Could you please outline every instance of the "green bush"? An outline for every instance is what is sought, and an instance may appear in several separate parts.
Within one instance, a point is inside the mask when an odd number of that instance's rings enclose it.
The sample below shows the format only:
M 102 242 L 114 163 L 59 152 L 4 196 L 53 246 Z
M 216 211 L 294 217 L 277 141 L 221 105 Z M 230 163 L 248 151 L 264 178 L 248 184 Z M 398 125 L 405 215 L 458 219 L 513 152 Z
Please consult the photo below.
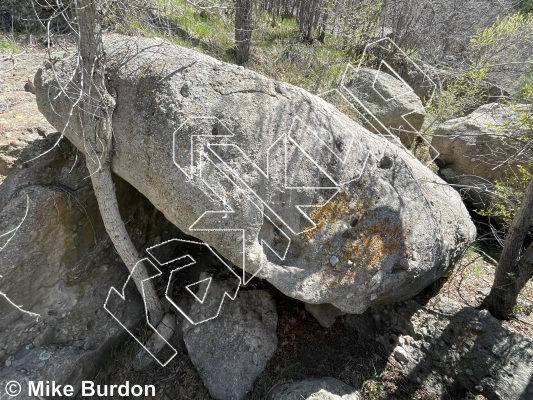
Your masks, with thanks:
M 514 86 L 512 96 L 518 101 L 527 101 L 527 87 L 533 87 L 533 65 L 522 75 Z M 531 60 L 533 63 L 533 58 Z
M 515 169 L 508 168 L 506 174 L 505 179 L 499 180 L 495 182 L 495 190 L 492 203 L 490 208 L 483 210 L 475 210 L 480 214 L 486 216 L 500 218 L 508 228 L 520 206 L 527 186 L 532 176 L 533 166 L 533 160 L 526 165 L 518 165 Z M 533 143 L 533 85 L 525 84 L 522 95 L 524 100 L 530 106 L 522 110 L 518 120 L 518 124 L 522 133 L 519 138 L 524 149 Z M 504 128 L 512 128 L 512 124 L 507 124 Z M 511 105 L 511 109 L 519 109 L 515 106 Z

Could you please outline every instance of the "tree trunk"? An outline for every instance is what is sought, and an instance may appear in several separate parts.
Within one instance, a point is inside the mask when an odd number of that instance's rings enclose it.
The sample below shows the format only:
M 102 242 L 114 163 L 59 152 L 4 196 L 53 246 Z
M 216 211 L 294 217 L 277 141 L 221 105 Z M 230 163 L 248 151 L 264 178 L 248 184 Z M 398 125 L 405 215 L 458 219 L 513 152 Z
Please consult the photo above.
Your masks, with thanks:
M 115 99 L 109 92 L 106 84 L 105 55 L 101 33 L 100 17 L 102 12 L 94 0 L 76 0 L 76 6 L 79 40 L 79 53 L 81 60 L 81 89 L 84 93 L 80 116 L 83 129 L 83 142 L 86 148 L 86 161 L 104 225 L 118 253 L 130 272 L 134 271 L 132 276 L 137 287 L 144 298 L 147 312 L 152 325 L 157 326 L 163 317 L 163 309 L 151 281 L 143 283 L 148 277 L 147 271 L 143 265 L 139 265 L 134 269 L 139 260 L 139 256 L 127 232 L 123 221 L 120 215 L 111 173 L 112 149 L 112 116 L 115 106 Z
M 520 208 L 515 215 L 505 239 L 505 244 L 496 271 L 495 279 L 490 293 L 484 301 L 482 306 L 490 311 L 493 316 L 500 319 L 508 319 L 513 313 L 514 307 L 517 303 L 517 297 L 524 286 L 533 276 L 533 243 L 523 252 L 521 252 L 533 218 L 533 176 L 529 182 Z
M 252 0 L 236 0 L 235 19 L 235 30 L 236 52 L 236 64 L 241 65 L 248 61 L 249 57 L 253 26 L 252 13 Z
M 300 41 L 310 44 L 314 43 L 313 42 L 313 29 L 317 29 L 320 18 L 321 10 L 321 4 L 320 0 L 313 0 L 309 1 L 305 0 L 299 0 L 298 3 L 297 19 L 299 27 L 299 36 Z

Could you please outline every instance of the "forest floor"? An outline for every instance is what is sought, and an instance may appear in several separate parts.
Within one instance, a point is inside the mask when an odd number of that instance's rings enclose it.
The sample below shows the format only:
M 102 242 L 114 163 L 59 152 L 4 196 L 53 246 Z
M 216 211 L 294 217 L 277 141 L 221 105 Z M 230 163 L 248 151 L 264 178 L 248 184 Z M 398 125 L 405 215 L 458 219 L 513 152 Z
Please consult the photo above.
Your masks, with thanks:
M 256 381 L 253 390 L 248 396 L 248 400 L 259 400 L 268 399 L 268 393 L 275 385 L 308 378 L 329 377 L 337 378 L 361 391 L 364 400 L 438 400 L 484 400 L 484 395 L 471 393 L 459 386 L 435 388 L 432 381 L 415 383 L 407 379 L 404 368 L 380 342 L 359 337 L 358 331 L 347 323 L 344 316 L 340 316 L 331 328 L 324 328 L 306 311 L 303 303 L 286 297 L 267 283 L 258 283 L 260 288 L 269 290 L 276 302 L 278 315 L 278 349 L 265 370 Z M 127 381 L 143 384 L 155 384 L 159 391 L 155 399 L 169 400 L 178 399 L 210 399 L 209 395 L 188 357 L 183 343 L 173 343 L 182 352 L 164 368 L 153 364 L 142 372 L 133 371 L 132 360 L 140 347 L 133 341 L 128 341 L 110 357 L 106 367 L 101 370 L 97 378 L 100 383 L 109 382 L 117 383 Z M 436 292 L 437 287 L 430 287 L 413 299 L 435 304 L 442 298 L 453 299 L 465 307 L 478 307 L 489 289 L 494 275 L 494 265 L 479 254 L 470 252 L 456 266 L 451 275 Z M 515 318 L 501 323 L 503 327 L 533 339 L 533 281 L 529 283 L 521 294 Z M 380 331 L 383 336 L 393 333 Z

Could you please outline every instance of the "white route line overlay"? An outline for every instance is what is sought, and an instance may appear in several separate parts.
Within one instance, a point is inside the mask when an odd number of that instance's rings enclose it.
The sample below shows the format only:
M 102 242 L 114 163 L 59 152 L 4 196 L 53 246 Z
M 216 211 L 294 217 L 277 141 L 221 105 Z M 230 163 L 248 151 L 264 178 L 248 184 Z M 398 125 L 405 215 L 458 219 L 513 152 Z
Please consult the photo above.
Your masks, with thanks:
M 352 148 L 356 143 L 354 134 L 334 116 L 332 117 L 349 133 L 350 139 L 344 157 L 340 157 L 333 149 L 297 116 L 292 121 L 289 131 L 280 135 L 267 150 L 266 167 L 266 172 L 250 159 L 244 151 L 237 144 L 231 143 L 213 144 L 208 142 L 199 157 L 195 158 L 196 142 L 198 137 L 223 138 L 230 138 L 235 136 L 217 117 L 202 116 L 189 118 L 177 128 L 173 135 L 173 162 L 193 183 L 205 185 L 211 194 L 201 187 L 202 191 L 211 199 L 213 194 L 227 207 L 228 211 L 212 210 L 206 211 L 188 228 L 190 232 L 199 231 L 242 231 L 243 259 L 242 264 L 243 276 L 242 281 L 244 286 L 263 269 L 264 255 L 262 251 L 259 267 L 250 278 L 246 279 L 246 269 L 245 228 L 240 229 L 215 227 L 199 229 L 197 225 L 203 218 L 210 214 L 236 213 L 234 209 L 209 183 L 204 177 L 203 172 L 205 168 L 206 162 L 215 167 L 223 176 L 244 193 L 245 197 L 261 212 L 261 216 L 267 219 L 288 239 L 289 243 L 283 255 L 279 254 L 262 239 L 260 244 L 269 248 L 280 260 L 284 260 L 290 245 L 290 239 L 274 222 L 271 218 L 262 211 L 264 207 L 268 213 L 290 230 L 293 235 L 298 235 L 316 228 L 316 223 L 302 210 L 305 208 L 326 206 L 340 191 L 342 187 L 361 178 L 371 156 L 378 160 L 382 157 L 387 147 L 388 143 L 378 157 L 372 151 L 367 154 L 360 170 L 354 171 L 357 175 L 344 182 L 338 182 L 328 174 L 324 165 L 314 159 L 298 142 L 293 136 L 294 132 L 299 128 L 309 132 L 332 154 L 342 163 L 346 164 L 353 153 Z M 275 211 L 270 203 L 266 201 L 244 180 L 241 172 L 234 169 L 221 157 L 215 152 L 216 148 L 232 147 L 256 172 L 268 179 L 271 173 L 271 151 L 281 140 L 284 146 L 283 168 L 285 189 L 293 189 L 314 190 L 327 189 L 336 191 L 326 201 L 319 204 L 298 204 L 294 205 L 297 211 L 310 223 L 311 227 L 297 231 Z M 331 182 L 332 186 L 292 186 L 288 184 L 287 170 L 288 164 L 287 154 L 289 142 L 297 147 L 302 154 L 317 167 L 324 176 Z M 224 128 L 227 134 L 219 135 L 212 135 L 206 132 L 199 134 L 190 135 L 190 154 L 184 165 L 179 163 L 176 156 L 176 138 L 179 131 L 192 121 L 211 121 Z M 229 172 L 231 177 L 218 165 L 213 162 L 209 155 L 216 157 Z
M 241 232 L 241 236 L 240 240 L 242 244 L 242 265 L 243 263 L 241 284 L 244 286 L 248 284 L 260 271 L 262 269 L 265 255 L 264 250 L 260 255 L 259 267 L 247 280 L 246 275 L 246 243 L 246 228 L 218 228 L 214 227 L 208 228 L 198 228 L 197 225 L 199 225 L 203 219 L 210 215 L 223 214 L 233 214 L 237 211 L 228 203 L 226 199 L 214 191 L 202 177 L 202 182 L 204 182 L 222 202 L 227 209 L 226 211 L 212 210 L 206 211 L 198 218 L 193 223 L 189 228 L 190 232 L 199 231 L 239 232 Z M 265 214 L 257 204 L 253 200 L 248 192 L 244 191 L 244 195 L 258 210 L 261 214 L 260 215 L 263 219 L 267 219 L 274 227 L 278 229 L 280 235 L 284 236 L 288 243 L 282 255 L 281 255 L 266 242 L 262 238 L 261 242 L 261 246 L 265 246 L 281 260 L 284 261 L 290 247 L 291 239 L 269 216 Z M 238 187 L 236 183 L 223 171 L 217 168 L 217 170 L 225 178 Z M 213 164 L 212 160 L 208 159 L 209 163 Z
M 339 89 L 331 89 L 317 96 L 322 97 L 334 92 L 338 94 L 345 102 L 349 104 L 350 108 L 358 114 L 368 123 L 372 126 L 376 134 L 385 137 L 379 130 L 375 128 L 374 124 L 378 124 L 387 134 L 391 138 L 415 160 L 419 163 L 422 164 L 415 155 L 404 146 L 398 137 L 391 132 L 363 103 L 357 96 L 345 86 L 346 78 L 350 70 L 354 71 L 355 76 L 363 66 L 364 61 L 369 52 L 369 48 L 376 45 L 381 42 L 388 42 L 394 47 L 396 54 L 401 54 L 407 62 L 411 63 L 424 77 L 424 82 L 428 82 L 431 87 L 431 94 L 427 102 L 428 106 L 433 100 L 437 86 L 430 76 L 422 69 L 393 41 L 389 38 L 382 38 L 366 45 L 362 57 L 356 69 L 351 63 L 347 65 L 342 75 Z M 381 59 L 380 64 L 373 82 L 372 86 L 376 93 L 385 101 L 390 101 L 406 94 L 414 92 L 411 86 L 385 61 Z M 401 81 L 408 90 L 386 100 L 381 93 L 375 89 L 375 84 L 380 73 L 385 73 L 381 70 L 384 66 L 391 72 L 394 77 Z M 428 162 L 426 166 L 435 161 L 440 154 L 425 137 L 425 136 L 415 129 L 406 117 L 417 111 L 424 110 L 428 107 L 426 106 L 421 109 L 414 110 L 401 116 L 410 129 L 405 131 L 415 134 L 425 142 L 434 152 L 435 156 Z M 374 121 L 370 122 L 356 107 L 349 98 L 353 99 Z
M 169 281 L 165 293 L 165 297 L 192 325 L 197 325 L 208 321 L 217 318 L 221 311 L 224 301 L 226 297 L 233 301 L 236 299 L 239 289 L 242 283 L 241 279 L 225 261 L 206 243 L 180 239 L 172 239 L 147 249 L 147 252 L 161 265 L 165 265 L 188 258 L 190 262 L 171 271 Z M 216 315 L 197 321 L 193 320 L 189 315 L 177 305 L 169 294 L 171 288 L 172 276 L 179 271 L 189 267 L 197 263 L 195 259 L 189 254 L 177 257 L 165 262 L 164 263 L 157 259 L 153 253 L 154 249 L 170 242 L 176 242 L 193 244 L 205 247 L 210 251 L 239 282 L 233 296 L 225 291 L 217 310 Z M 203 305 L 209 291 L 213 277 L 208 277 L 184 286 L 187 290 L 199 303 Z M 209 283 L 202 299 L 198 298 L 196 294 L 189 288 L 206 281 Z
M 146 351 L 164 368 L 178 353 L 176 349 L 169 343 L 165 339 L 149 321 L 144 290 L 144 282 L 148 281 L 163 274 L 148 258 L 145 258 L 140 260 L 136 263 L 123 286 L 121 293 L 116 290 L 115 287 L 111 287 L 108 293 L 108 295 L 104 304 L 104 308 L 128 333 L 142 348 Z M 143 300 L 145 315 L 145 320 L 149 327 L 153 330 L 153 334 L 156 335 L 172 349 L 172 356 L 168 358 L 166 362 L 161 362 L 156 355 L 151 352 L 113 313 L 108 307 L 109 298 L 113 292 L 120 297 L 121 301 L 126 301 L 126 288 L 131 279 L 134 272 L 138 265 L 145 262 L 149 263 L 157 273 L 155 274 L 149 274 L 149 277 L 142 281 L 142 291 L 141 296 Z
M 214 252 L 210 246 L 204 243 L 179 239 L 173 239 L 147 249 L 147 251 L 160 266 L 165 265 L 186 258 L 190 258 L 191 262 L 172 271 L 165 293 L 166 298 L 191 324 L 196 325 L 203 323 L 218 317 L 225 299 L 227 297 L 231 300 L 235 300 L 242 282 L 239 276 Z M 189 254 L 178 257 L 165 262 L 160 262 L 153 253 L 153 250 L 170 242 L 175 241 L 206 246 L 226 267 L 235 277 L 239 283 L 236 287 L 235 294 L 232 296 L 225 291 L 215 316 L 198 321 L 195 321 L 175 303 L 168 293 L 172 280 L 172 275 L 176 272 L 197 263 Z M 145 351 L 164 368 L 177 354 L 177 350 L 166 340 L 160 335 L 156 328 L 149 321 L 144 292 L 144 282 L 148 281 L 163 274 L 149 258 L 145 258 L 138 261 L 129 275 L 122 289 L 122 292 L 117 291 L 113 286 L 110 289 L 103 308 L 112 316 Z M 146 323 L 153 331 L 172 351 L 172 355 L 163 362 L 144 345 L 120 320 L 108 307 L 109 298 L 113 293 L 119 296 L 120 300 L 126 301 L 126 288 L 139 264 L 147 261 L 157 273 L 151 275 L 142 282 L 142 297 L 144 305 Z M 213 277 L 210 277 L 187 285 L 186 288 L 200 304 L 203 304 L 207 295 Z M 198 298 L 190 289 L 190 287 L 208 280 L 208 287 L 202 299 Z
M 291 239 L 270 217 L 263 212 L 263 207 L 277 220 L 290 230 L 292 234 L 298 235 L 316 228 L 316 225 L 302 209 L 309 207 L 322 207 L 328 204 L 340 191 L 343 186 L 361 179 L 370 157 L 380 161 L 389 145 L 387 141 L 379 156 L 369 151 L 356 175 L 345 182 L 338 182 L 329 174 L 324 166 L 307 152 L 293 136 L 297 128 L 306 129 L 331 153 L 343 164 L 348 163 L 350 155 L 357 152 L 352 151 L 352 147 L 357 145 L 355 136 L 335 115 L 331 116 L 351 135 L 344 157 L 340 157 L 323 139 L 305 125 L 300 117 L 295 116 L 288 131 L 280 135 L 267 149 L 266 172 L 253 162 L 236 143 L 212 143 L 208 142 L 196 158 L 196 154 L 198 138 L 231 138 L 235 136 L 217 117 L 211 116 L 190 117 L 173 132 L 173 162 L 189 181 L 197 185 L 211 200 L 218 199 L 226 210 L 205 210 L 200 217 L 191 224 L 188 231 L 214 231 L 241 232 L 242 237 L 243 271 L 242 279 L 205 243 L 175 239 L 171 240 L 205 245 L 238 280 L 239 284 L 233 296 L 225 290 L 215 315 L 196 321 L 177 305 L 169 295 L 173 274 L 196 263 L 196 260 L 188 254 L 163 263 L 149 251 L 161 245 L 150 247 L 147 251 L 159 265 L 165 265 L 187 257 L 191 262 L 172 271 L 166 288 L 165 297 L 191 324 L 197 325 L 218 317 L 226 297 L 235 301 L 240 285 L 246 285 L 262 269 L 265 255 L 261 252 L 259 269 L 246 281 L 246 228 L 198 228 L 197 226 L 205 216 L 216 214 L 230 214 L 236 212 L 223 195 L 217 192 L 203 175 L 204 165 L 214 168 L 222 177 L 230 182 L 260 211 L 261 217 L 268 219 L 288 241 L 283 254 L 279 254 L 267 243 L 262 238 L 261 245 L 270 249 L 280 260 L 284 260 L 290 247 Z M 329 189 L 336 189 L 335 193 L 324 202 L 317 204 L 298 204 L 294 206 L 313 226 L 301 231 L 296 231 L 276 213 L 272 206 L 245 181 L 240 173 L 234 169 L 213 150 L 219 147 L 233 147 L 259 174 L 268 179 L 271 171 L 271 163 L 270 152 L 279 141 L 283 141 L 284 155 L 283 159 L 284 183 L 286 189 L 308 189 L 312 190 Z M 319 186 L 289 186 L 287 177 L 288 153 L 287 147 L 289 142 L 297 147 L 305 157 L 310 160 L 333 185 L 325 187 Z M 208 131 L 190 135 L 190 144 L 188 160 L 182 160 L 181 166 L 176 157 L 176 137 L 178 132 L 191 121 L 210 121 L 226 130 L 226 134 L 210 133 Z M 130 273 L 121 294 L 115 288 L 111 288 L 104 307 L 119 324 L 163 367 L 178 353 L 157 331 L 149 322 L 143 288 L 143 300 L 145 307 L 145 317 L 148 324 L 175 353 L 164 364 L 138 339 L 121 322 L 106 306 L 113 290 L 124 301 L 126 286 L 131 278 Z M 212 276 L 184 286 L 188 291 L 202 306 L 207 296 L 212 282 Z M 207 281 L 207 287 L 201 299 L 189 288 Z M 161 275 L 161 271 L 147 258 L 136 263 L 148 261 L 159 273 L 147 279 Z M 339 90 L 335 89 L 350 106 L 355 109 L 353 105 Z M 214 163 L 210 155 L 222 162 L 223 168 Z M 384 127 L 397 142 L 406 150 L 399 140 Z M 180 158 L 187 157 L 187 152 L 182 150 Z M 349 96 L 354 96 L 341 84 Z M 379 122 L 373 114 L 366 110 L 368 114 Z M 351 65 L 348 66 L 343 76 L 343 81 L 347 72 Z
M 30 200 L 28 195 L 26 195 L 26 208 L 24 216 L 20 223 L 16 227 L 9 231 L 5 233 L 0 235 L 0 238 L 10 235 L 4 245 L 0 247 L 0 252 L 4 250 L 5 248 L 14 237 L 26 219 L 29 211 L 30 204 Z M 6 299 L 8 303 L 21 312 L 26 314 L 32 317 L 40 318 L 40 314 L 35 313 L 25 310 L 22 305 L 18 305 L 13 302 L 4 292 L 0 291 L 0 296 Z M 2 278 L 2 275 L 0 275 L 0 278 Z

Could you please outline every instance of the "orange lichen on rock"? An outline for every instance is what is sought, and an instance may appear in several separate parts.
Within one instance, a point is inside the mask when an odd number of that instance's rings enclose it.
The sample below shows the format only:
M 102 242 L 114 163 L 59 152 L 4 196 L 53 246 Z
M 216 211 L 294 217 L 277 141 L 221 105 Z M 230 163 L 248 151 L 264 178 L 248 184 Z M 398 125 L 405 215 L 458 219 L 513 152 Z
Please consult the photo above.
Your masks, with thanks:
M 372 204 L 370 201 L 364 201 L 361 199 L 353 200 L 349 198 L 346 192 L 340 193 L 327 203 L 324 205 L 319 205 L 313 208 L 313 209 L 309 216 L 316 226 L 312 229 L 305 232 L 302 236 L 305 241 L 310 241 L 315 237 L 317 233 L 321 232 L 326 226 L 343 218 L 357 217 L 361 217 L 366 209 Z
M 369 269 L 377 267 L 381 263 L 383 259 L 398 252 L 403 252 L 405 247 L 405 237 L 401 224 L 397 221 L 392 221 L 389 219 L 384 219 L 372 225 L 361 226 L 353 240 L 351 240 L 349 244 L 343 248 L 342 255 L 342 260 L 347 264 L 349 260 L 354 266 L 365 267 Z
M 329 242 L 324 248 L 324 256 L 326 259 L 332 254 L 338 254 L 338 250 L 340 250 L 340 261 L 335 267 L 331 266 L 324 270 L 324 276 L 329 278 L 328 287 L 344 284 L 351 284 L 355 279 L 357 274 L 365 271 L 371 275 L 375 272 L 371 271 L 378 267 L 385 258 L 399 252 L 403 252 L 405 239 L 401 226 L 397 223 L 392 223 L 388 220 L 383 220 L 378 223 L 370 226 L 361 226 L 341 249 L 334 249 L 334 246 Z
M 372 209 L 374 204 L 373 200 L 366 198 L 350 199 L 346 192 L 341 192 L 325 205 L 315 207 L 309 215 L 317 227 L 304 233 L 301 237 L 306 241 L 319 238 L 320 232 L 325 230 L 327 226 L 339 221 L 345 221 L 346 228 L 343 232 L 339 232 L 335 237 L 321 244 L 321 253 L 328 267 L 321 270 L 322 279 L 328 280 L 327 286 L 353 282 L 357 273 L 365 271 L 371 274 L 388 257 L 398 253 L 405 253 L 406 232 L 404 230 L 400 219 L 390 215 L 383 215 L 379 209 Z M 338 257 L 339 261 L 336 265 L 331 265 L 328 260 L 333 256 Z M 352 220 L 356 220 L 355 226 L 351 226 Z

